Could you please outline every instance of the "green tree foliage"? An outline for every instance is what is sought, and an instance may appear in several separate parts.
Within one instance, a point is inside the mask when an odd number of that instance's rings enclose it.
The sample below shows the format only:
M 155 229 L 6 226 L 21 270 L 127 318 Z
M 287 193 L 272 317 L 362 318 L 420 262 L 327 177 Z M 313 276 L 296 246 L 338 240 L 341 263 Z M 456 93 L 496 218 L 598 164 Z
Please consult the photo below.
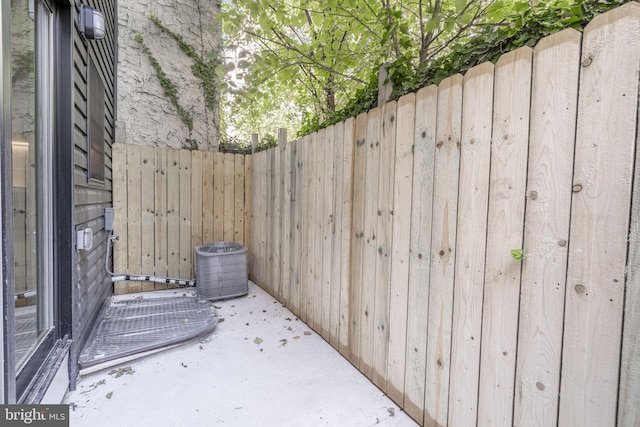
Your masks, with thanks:
M 292 98 L 290 93 L 283 86 L 283 90 L 273 90 L 266 85 L 258 85 L 250 90 L 251 96 L 243 96 L 229 91 L 221 98 L 221 127 L 220 132 L 222 136 L 221 145 L 225 150 L 233 149 L 250 143 L 252 133 L 259 133 L 261 138 L 267 135 L 277 135 L 279 127 L 287 129 L 288 135 L 295 135 L 299 129 L 302 117 L 299 106 Z
M 301 135 L 371 109 L 377 102 L 377 69 L 384 64 L 394 85 L 394 96 L 399 96 L 430 83 L 435 83 L 452 74 L 464 71 L 484 61 L 494 61 L 504 52 L 526 45 L 533 46 L 540 38 L 567 27 L 581 28 L 596 14 L 612 8 L 629 0 L 546 0 L 531 6 L 527 0 L 284 0 L 278 2 L 266 0 L 227 0 L 223 5 L 222 19 L 224 35 L 230 44 L 247 46 L 254 51 L 244 89 L 233 92 L 235 106 L 246 112 L 252 106 L 259 107 L 250 112 L 254 116 L 272 112 L 259 109 L 260 104 L 265 108 L 278 107 L 256 100 L 261 97 L 286 100 L 304 113 Z

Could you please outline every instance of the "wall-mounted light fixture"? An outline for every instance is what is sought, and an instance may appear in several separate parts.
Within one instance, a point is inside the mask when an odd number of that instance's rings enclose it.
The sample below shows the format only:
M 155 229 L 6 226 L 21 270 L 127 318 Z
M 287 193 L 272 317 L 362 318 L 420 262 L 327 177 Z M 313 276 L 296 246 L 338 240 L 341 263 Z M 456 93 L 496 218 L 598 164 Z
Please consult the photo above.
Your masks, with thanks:
M 88 6 L 82 5 L 80 7 L 79 25 L 80 27 L 80 32 L 84 35 L 86 39 L 91 40 L 101 39 L 106 35 L 105 26 L 105 19 L 103 14 L 99 11 Z

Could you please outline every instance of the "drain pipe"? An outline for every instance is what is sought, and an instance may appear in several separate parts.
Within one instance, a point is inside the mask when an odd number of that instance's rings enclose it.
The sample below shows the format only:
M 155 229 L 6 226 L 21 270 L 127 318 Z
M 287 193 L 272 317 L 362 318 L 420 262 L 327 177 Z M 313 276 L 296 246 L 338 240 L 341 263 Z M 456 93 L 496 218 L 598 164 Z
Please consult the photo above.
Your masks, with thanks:
M 111 241 L 119 240 L 119 236 L 114 236 L 111 232 L 108 238 L 106 255 L 105 256 L 105 270 L 111 277 L 111 282 L 113 283 L 121 281 L 147 281 L 159 283 L 177 285 L 181 287 L 196 287 L 196 280 L 188 280 L 158 276 L 140 275 L 135 275 L 123 273 L 114 273 L 109 268 L 109 257 L 111 250 Z

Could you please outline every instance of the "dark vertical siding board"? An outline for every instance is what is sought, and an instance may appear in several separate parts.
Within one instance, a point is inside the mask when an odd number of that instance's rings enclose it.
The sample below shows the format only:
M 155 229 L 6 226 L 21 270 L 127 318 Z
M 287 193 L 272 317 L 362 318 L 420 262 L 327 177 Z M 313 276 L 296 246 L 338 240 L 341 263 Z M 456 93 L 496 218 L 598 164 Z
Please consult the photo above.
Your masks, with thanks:
M 77 106 L 79 102 L 83 105 L 86 101 L 86 82 L 84 79 L 85 77 L 78 68 L 79 67 L 74 67 L 73 71 L 74 73 L 74 100 Z
M 78 252 L 75 257 L 76 287 L 76 299 L 74 303 L 74 343 L 77 347 L 75 354 L 78 354 L 92 330 L 95 320 L 105 301 L 112 291 L 112 285 L 104 267 L 108 233 L 103 228 L 103 208 L 112 206 L 112 196 L 111 145 L 113 141 L 116 115 L 115 92 L 115 0 L 90 0 L 82 3 L 101 11 L 105 17 L 107 34 L 103 40 L 87 41 L 78 32 L 77 11 L 79 3 L 74 2 L 76 20 L 73 41 L 73 109 L 72 113 L 74 125 L 73 137 L 74 151 L 74 225 L 76 229 L 91 228 L 94 233 L 94 244 L 91 250 Z M 104 118 L 105 152 L 105 182 L 96 184 L 88 182 L 88 135 L 87 100 L 89 93 L 87 82 L 87 66 L 91 57 L 105 86 L 105 114 Z M 76 360 L 70 362 L 75 365 Z

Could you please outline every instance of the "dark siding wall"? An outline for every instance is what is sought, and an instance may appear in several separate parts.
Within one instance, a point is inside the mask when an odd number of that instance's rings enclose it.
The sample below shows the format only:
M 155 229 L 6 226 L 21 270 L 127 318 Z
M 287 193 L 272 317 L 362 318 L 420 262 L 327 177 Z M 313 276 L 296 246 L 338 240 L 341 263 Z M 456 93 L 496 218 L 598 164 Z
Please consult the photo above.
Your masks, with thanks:
M 112 287 L 109 277 L 104 269 L 104 263 L 108 234 L 104 229 L 103 209 L 112 206 L 111 146 L 114 140 L 115 122 L 115 63 L 116 59 L 115 44 L 116 0 L 84 0 L 82 3 L 101 11 L 105 16 L 107 31 L 106 37 L 100 40 L 88 41 L 78 32 L 77 11 L 81 2 L 75 1 L 76 17 L 76 29 L 73 40 L 74 83 L 73 90 L 73 103 L 74 185 L 74 222 L 76 229 L 92 228 L 94 235 L 93 249 L 89 251 L 80 251 L 76 254 L 75 265 L 74 314 L 73 325 L 74 351 L 72 351 L 73 365 L 92 328 L 105 299 L 111 294 Z M 90 90 L 87 83 L 89 57 L 97 67 L 105 87 L 105 114 L 104 119 L 105 133 L 105 183 L 89 182 L 88 173 L 89 156 L 87 102 Z

